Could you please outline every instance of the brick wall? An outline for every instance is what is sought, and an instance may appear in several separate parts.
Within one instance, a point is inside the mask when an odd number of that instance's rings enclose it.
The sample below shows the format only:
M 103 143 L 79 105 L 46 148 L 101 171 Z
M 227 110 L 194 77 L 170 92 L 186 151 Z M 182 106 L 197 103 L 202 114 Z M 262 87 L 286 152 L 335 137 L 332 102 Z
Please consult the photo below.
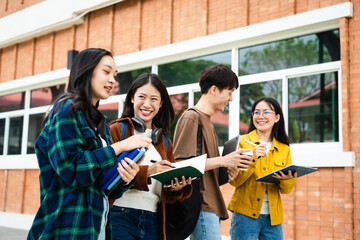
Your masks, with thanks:
M 24 9 L 31 6 L 43 1 L 45 0 L 0 0 L 0 18 L 4 17 L 11 14 Z
M 199 37 L 295 14 L 346 2 L 345 0 L 192 0 L 126 0 L 115 5 L 87 14 L 83 24 L 64 30 L 52 33 L 12 46 L 0 50 L 0 82 L 3 82 L 66 67 L 67 51 L 71 49 L 81 50 L 88 47 L 101 47 L 112 49 L 115 56 Z M 299 179 L 292 194 L 282 196 L 284 207 L 284 239 L 360 239 L 360 169 L 358 165 L 360 148 L 360 101 L 359 97 L 360 59 L 360 21 L 360 0 L 352 0 L 354 7 L 354 17 L 350 19 L 340 19 L 342 82 L 342 115 L 344 151 L 354 151 L 357 155 L 355 168 L 321 168 L 319 172 Z M 39 193 L 38 170 L 0 170 L 0 211 L 35 214 L 39 203 Z M 4 16 L 42 1 L 38 0 L 0 0 L 0 18 Z M 226 201 L 230 200 L 233 190 L 230 185 L 221 187 Z M 224 235 L 229 235 L 230 219 L 222 223 L 222 231 Z
M 348 135 L 347 134 L 348 140 L 347 147 L 356 153 L 356 165 L 354 171 L 354 196 L 353 194 L 354 202 L 354 239 L 360 239 L 360 218 L 360 169 L 359 165 L 360 159 L 359 160 L 360 148 L 360 124 L 359 120 L 360 114 L 360 98 L 359 94 L 360 88 L 359 80 L 360 74 L 360 70 L 359 66 L 360 62 L 360 48 L 359 44 L 360 34 L 360 21 L 358 16 L 360 16 L 360 0 L 353 1 L 354 5 L 354 18 L 348 20 L 348 39 L 349 43 L 348 48 L 349 60 L 349 65 L 348 69 L 349 79 L 346 86 L 348 87 L 347 96 L 349 100 L 348 109 L 349 109 L 348 118 L 343 120 L 347 121 Z

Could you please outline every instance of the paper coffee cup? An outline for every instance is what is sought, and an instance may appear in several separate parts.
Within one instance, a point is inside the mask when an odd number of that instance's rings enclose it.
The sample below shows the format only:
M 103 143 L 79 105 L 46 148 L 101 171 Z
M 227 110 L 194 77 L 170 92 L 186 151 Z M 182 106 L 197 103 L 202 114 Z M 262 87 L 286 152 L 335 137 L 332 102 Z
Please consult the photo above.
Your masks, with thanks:
M 250 149 L 245 149 L 247 150 L 251 150 L 246 152 L 241 153 L 241 155 L 245 155 L 252 156 L 253 155 L 253 151 Z M 246 168 L 239 168 L 239 170 L 245 171 L 249 170 Z

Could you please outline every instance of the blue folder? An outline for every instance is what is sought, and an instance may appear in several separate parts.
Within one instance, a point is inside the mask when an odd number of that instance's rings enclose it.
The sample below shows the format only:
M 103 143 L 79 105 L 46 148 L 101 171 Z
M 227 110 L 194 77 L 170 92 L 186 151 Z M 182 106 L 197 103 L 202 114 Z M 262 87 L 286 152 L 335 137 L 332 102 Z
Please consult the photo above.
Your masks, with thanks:
M 102 183 L 102 190 L 109 189 L 108 187 L 112 184 L 113 187 L 121 178 L 117 170 L 118 164 L 119 163 L 126 157 L 134 161 L 134 162 L 138 162 L 144 154 L 146 149 L 142 148 L 140 149 L 135 149 L 131 151 L 124 152 L 119 155 L 118 160 L 114 167 L 106 171 L 103 178 Z M 115 182 L 113 181 L 118 180 Z
M 119 174 L 117 176 L 111 183 L 107 188 L 107 190 L 111 191 L 112 188 L 120 181 L 121 177 Z M 143 148 L 139 150 L 139 153 L 132 159 L 136 164 L 139 161 L 145 152 L 145 151 Z

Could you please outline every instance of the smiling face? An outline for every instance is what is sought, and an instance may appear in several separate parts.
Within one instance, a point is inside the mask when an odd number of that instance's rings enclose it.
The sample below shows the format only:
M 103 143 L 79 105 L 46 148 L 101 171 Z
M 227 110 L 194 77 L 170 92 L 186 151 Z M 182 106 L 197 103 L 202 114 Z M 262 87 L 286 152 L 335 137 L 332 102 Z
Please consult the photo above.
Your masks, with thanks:
M 271 133 L 274 124 L 280 120 L 280 115 L 275 113 L 271 106 L 268 105 L 265 101 L 261 101 L 256 105 L 255 109 L 252 114 L 253 122 L 253 123 L 256 128 L 258 132 L 269 133 L 267 134 Z
M 145 122 L 148 129 L 152 129 L 152 121 L 153 119 L 159 111 L 159 110 L 162 105 L 161 95 L 159 91 L 150 83 L 148 83 L 138 88 L 135 93 L 131 101 L 133 104 L 135 117 L 140 117 Z
M 217 111 L 221 111 L 223 112 L 228 104 L 232 101 L 232 94 L 234 90 L 235 89 L 223 89 L 221 92 L 216 86 L 212 86 L 213 89 L 214 87 L 214 99 L 213 97 L 215 109 Z
M 113 58 L 111 56 L 105 55 L 96 66 L 93 71 L 92 74 L 91 80 L 92 96 L 92 104 L 95 105 L 101 99 L 107 99 L 110 95 L 111 91 L 114 86 L 115 80 L 117 73 L 115 62 Z

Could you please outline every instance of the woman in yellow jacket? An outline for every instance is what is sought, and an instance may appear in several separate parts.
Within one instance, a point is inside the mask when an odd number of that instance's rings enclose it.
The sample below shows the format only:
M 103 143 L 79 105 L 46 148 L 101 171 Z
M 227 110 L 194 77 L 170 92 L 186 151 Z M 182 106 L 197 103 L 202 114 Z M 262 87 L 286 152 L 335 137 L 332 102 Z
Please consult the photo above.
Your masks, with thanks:
M 238 176 L 230 183 L 236 188 L 228 207 L 233 213 L 231 224 L 230 234 L 232 240 L 244 239 L 249 240 L 253 240 L 272 239 L 276 240 L 283 239 L 282 223 L 283 219 L 283 210 L 280 193 L 288 194 L 292 191 L 296 182 L 297 174 L 290 171 L 286 173 L 275 174 L 274 177 L 279 179 L 279 183 L 263 183 L 254 181 L 259 177 L 263 176 L 291 164 L 291 157 L 289 145 L 290 140 L 285 131 L 284 117 L 279 103 L 274 98 L 261 98 L 254 103 L 252 107 L 252 113 L 248 133 L 240 138 L 239 148 L 248 149 L 252 150 L 253 154 L 253 162 L 246 171 L 239 170 Z

